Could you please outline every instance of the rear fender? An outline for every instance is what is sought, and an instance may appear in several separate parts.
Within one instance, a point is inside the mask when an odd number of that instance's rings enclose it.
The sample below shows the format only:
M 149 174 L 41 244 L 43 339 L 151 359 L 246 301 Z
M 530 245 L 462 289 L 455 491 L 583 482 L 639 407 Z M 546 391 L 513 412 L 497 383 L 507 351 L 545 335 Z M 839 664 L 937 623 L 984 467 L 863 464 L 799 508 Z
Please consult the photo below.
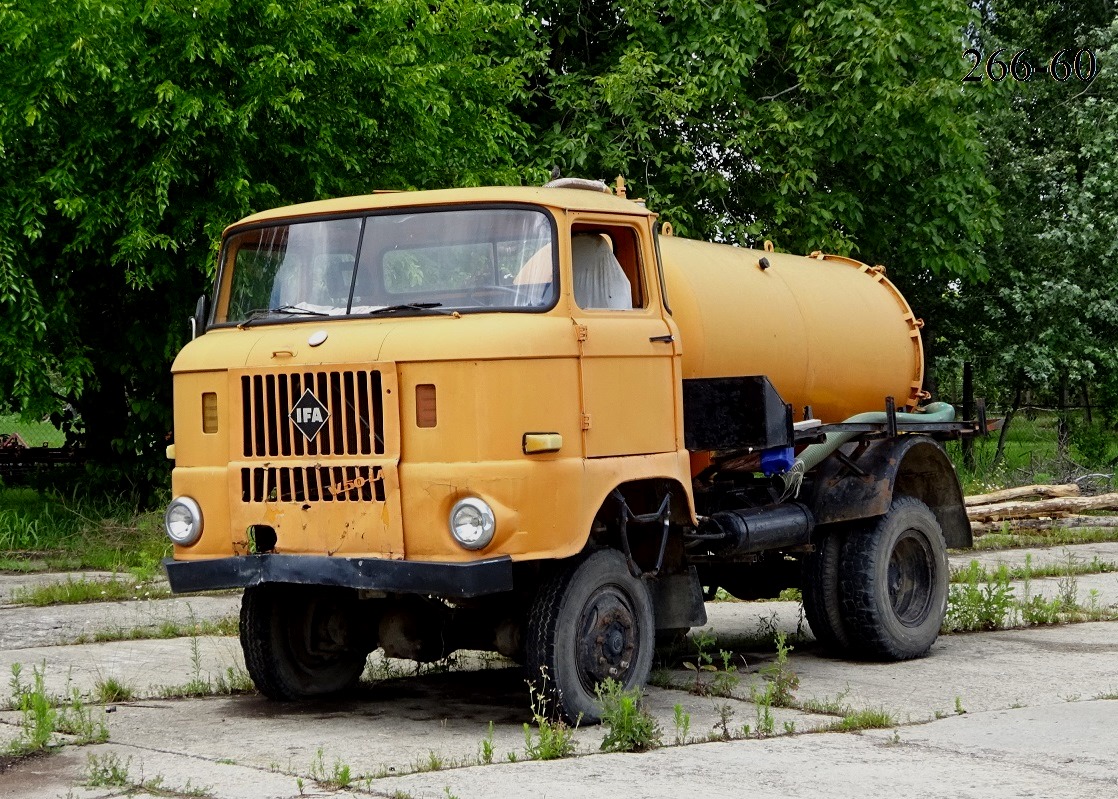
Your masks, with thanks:
M 974 542 L 966 514 L 960 484 L 953 465 L 942 446 L 932 439 L 921 436 L 905 435 L 895 438 L 870 442 L 864 449 L 858 445 L 846 445 L 842 449 L 857 468 L 853 469 L 837 457 L 828 457 L 814 472 L 812 496 L 804 498 L 812 508 L 818 525 L 851 521 L 883 515 L 888 511 L 894 495 L 913 496 L 928 505 L 940 523 L 948 548 L 968 548 Z

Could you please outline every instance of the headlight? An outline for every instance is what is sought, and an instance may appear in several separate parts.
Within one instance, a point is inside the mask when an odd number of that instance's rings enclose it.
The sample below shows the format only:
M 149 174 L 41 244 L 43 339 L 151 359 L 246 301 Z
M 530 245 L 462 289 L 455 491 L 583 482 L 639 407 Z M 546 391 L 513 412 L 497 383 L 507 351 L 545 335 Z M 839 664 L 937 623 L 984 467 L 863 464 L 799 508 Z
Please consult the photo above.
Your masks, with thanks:
M 450 531 L 455 540 L 466 549 L 474 550 L 483 548 L 491 542 L 495 531 L 495 516 L 489 505 L 481 499 L 471 497 L 460 500 L 453 506 L 449 519 Z
M 166 509 L 164 520 L 166 533 L 173 542 L 181 546 L 190 546 L 200 538 L 203 527 L 203 519 L 202 512 L 197 502 L 188 497 L 180 497 L 173 500 Z

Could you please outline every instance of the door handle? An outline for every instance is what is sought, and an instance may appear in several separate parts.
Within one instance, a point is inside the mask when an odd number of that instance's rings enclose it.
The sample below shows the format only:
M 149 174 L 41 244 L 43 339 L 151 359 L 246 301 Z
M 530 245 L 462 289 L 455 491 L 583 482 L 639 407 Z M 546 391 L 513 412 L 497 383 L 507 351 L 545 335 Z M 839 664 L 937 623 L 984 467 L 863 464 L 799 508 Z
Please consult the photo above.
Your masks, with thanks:
M 653 342 L 670 343 L 674 341 L 674 337 L 672 333 L 659 336 L 654 336 L 649 338 L 649 342 Z

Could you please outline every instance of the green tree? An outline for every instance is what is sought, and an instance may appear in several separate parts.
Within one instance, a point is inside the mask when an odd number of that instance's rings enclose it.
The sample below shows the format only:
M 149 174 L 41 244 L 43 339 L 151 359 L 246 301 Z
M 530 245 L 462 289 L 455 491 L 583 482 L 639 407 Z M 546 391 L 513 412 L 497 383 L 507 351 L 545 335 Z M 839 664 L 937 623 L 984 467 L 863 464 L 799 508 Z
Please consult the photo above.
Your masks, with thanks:
M 886 263 L 914 286 L 931 275 L 984 275 L 980 243 L 998 227 L 977 126 L 984 97 L 961 91 L 963 30 L 976 19 L 967 0 L 841 2 L 646 0 L 622 3 L 605 0 L 529 0 L 550 45 L 548 68 L 538 79 L 540 100 L 527 114 L 546 154 L 566 171 L 609 178 L 621 172 L 684 234 L 753 244 L 770 237 L 781 248 L 803 252 L 817 248 Z
M 170 423 L 170 361 L 186 337 L 185 317 L 211 278 L 221 227 L 252 211 L 287 203 L 386 188 L 435 187 L 521 180 L 527 128 L 507 107 L 524 100 L 536 57 L 535 24 L 517 4 L 470 0 L 429 3 L 416 0 L 239 0 L 69 0 L 19 0 L 0 5 L 0 403 L 36 416 L 72 405 L 80 420 L 82 438 L 98 463 L 145 464 L 136 480 L 163 482 L 165 468 L 158 461 Z
M 993 277 L 983 285 L 958 284 L 947 296 L 953 311 L 955 361 L 977 359 L 984 369 L 987 393 L 996 393 L 1011 417 L 1027 394 L 1061 407 L 1097 392 L 1104 396 L 1118 396 L 1118 126 L 1118 8 L 1106 1 L 1038 0 L 1011 2 L 988 2 L 975 42 L 985 57 L 1002 47 L 1007 62 L 1018 52 L 1035 67 L 1048 67 L 1059 50 L 1067 53 L 1056 66 L 1060 80 L 1038 73 L 1023 82 L 1007 78 L 999 87 L 983 80 L 973 90 L 991 92 L 1001 99 L 984 120 L 983 133 L 990 156 L 989 175 L 997 187 L 1008 231 L 1002 240 L 989 243 L 983 254 Z M 1066 71 L 1078 50 L 1091 48 L 1100 71 L 1088 82 Z M 1090 69 L 1086 54 L 1080 59 L 1080 73 Z M 1060 443 L 1067 444 L 1066 423 Z

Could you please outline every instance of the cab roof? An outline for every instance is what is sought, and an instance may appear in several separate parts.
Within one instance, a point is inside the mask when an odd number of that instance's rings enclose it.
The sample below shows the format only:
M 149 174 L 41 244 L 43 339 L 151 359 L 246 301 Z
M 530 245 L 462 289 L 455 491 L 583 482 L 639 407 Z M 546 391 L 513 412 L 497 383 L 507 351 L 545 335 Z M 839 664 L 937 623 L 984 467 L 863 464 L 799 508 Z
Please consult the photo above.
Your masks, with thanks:
M 380 192 L 372 194 L 308 202 L 271 209 L 251 215 L 230 226 L 226 230 L 241 226 L 303 217 L 343 215 L 368 211 L 398 208 L 468 204 L 523 203 L 546 206 L 559 210 L 596 211 L 645 216 L 655 216 L 643 204 L 608 193 L 573 188 L 519 187 L 478 187 L 420 191 Z

